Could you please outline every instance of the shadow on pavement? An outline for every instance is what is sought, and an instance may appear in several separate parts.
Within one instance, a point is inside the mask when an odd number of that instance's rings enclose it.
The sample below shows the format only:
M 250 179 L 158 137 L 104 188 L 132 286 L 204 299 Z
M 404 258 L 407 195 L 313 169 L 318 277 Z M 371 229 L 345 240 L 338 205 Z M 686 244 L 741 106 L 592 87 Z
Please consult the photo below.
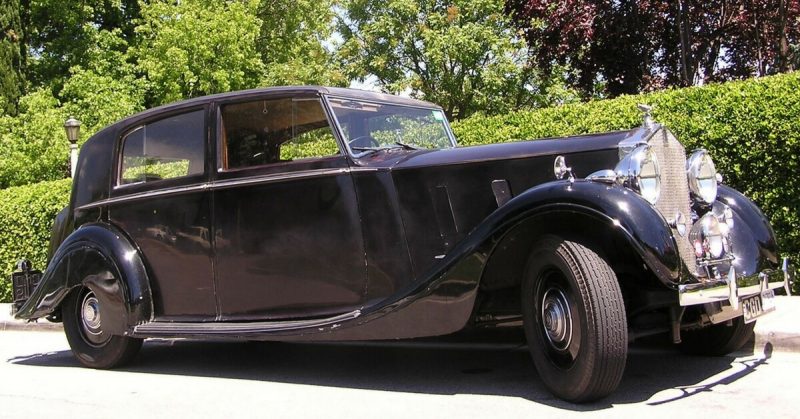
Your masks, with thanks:
M 703 392 L 713 391 L 716 386 L 725 385 L 755 371 L 759 366 L 768 362 L 770 347 L 765 348 L 766 357 L 751 357 L 741 361 L 732 356 L 715 358 L 683 355 L 667 345 L 650 343 L 631 345 L 625 374 L 618 390 L 609 397 L 596 403 L 577 405 L 561 401 L 550 394 L 539 380 L 523 341 L 512 336 L 499 343 L 488 343 L 484 340 L 465 342 L 458 338 L 404 342 L 350 343 L 313 343 L 238 342 L 176 340 L 148 340 L 132 365 L 121 369 L 129 372 L 237 379 L 373 390 L 447 395 L 460 394 L 479 394 L 517 397 L 572 411 L 589 411 L 605 409 L 617 404 L 645 402 L 652 405 L 665 404 Z M 12 358 L 7 361 L 19 365 L 58 367 L 81 367 L 68 350 Z M 736 356 L 747 356 L 749 351 L 739 351 Z

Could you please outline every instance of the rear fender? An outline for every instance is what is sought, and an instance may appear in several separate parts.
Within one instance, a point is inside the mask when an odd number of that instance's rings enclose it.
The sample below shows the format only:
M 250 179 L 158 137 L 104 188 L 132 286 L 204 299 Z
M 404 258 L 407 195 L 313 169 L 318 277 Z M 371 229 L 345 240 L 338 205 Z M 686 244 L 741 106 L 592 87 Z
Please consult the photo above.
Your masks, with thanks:
M 29 299 L 20 309 L 15 317 L 25 319 L 35 319 L 52 314 L 58 310 L 62 302 L 71 290 L 79 286 L 86 286 L 94 292 L 104 310 L 103 329 L 113 334 L 122 334 L 134 325 L 151 320 L 153 312 L 152 295 L 144 263 L 136 247 L 112 225 L 104 223 L 93 223 L 82 226 L 67 237 L 56 250 L 40 283 Z

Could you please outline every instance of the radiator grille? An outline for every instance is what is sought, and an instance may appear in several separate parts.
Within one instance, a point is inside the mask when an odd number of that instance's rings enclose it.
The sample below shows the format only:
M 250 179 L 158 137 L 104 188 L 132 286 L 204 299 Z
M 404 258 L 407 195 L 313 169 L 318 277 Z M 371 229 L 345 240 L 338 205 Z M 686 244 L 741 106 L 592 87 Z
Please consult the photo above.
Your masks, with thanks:
M 686 157 L 685 150 L 669 130 L 662 129 L 653 135 L 648 143 L 656 155 L 661 171 L 661 192 L 660 197 L 655 206 L 658 211 L 669 221 L 673 221 L 678 210 L 683 213 L 687 221 L 687 234 L 681 237 L 673 227 L 673 235 L 677 242 L 679 253 L 683 261 L 693 274 L 696 270 L 696 258 L 692 246 L 688 239 L 688 232 L 691 227 L 690 206 L 690 198 L 686 170 Z

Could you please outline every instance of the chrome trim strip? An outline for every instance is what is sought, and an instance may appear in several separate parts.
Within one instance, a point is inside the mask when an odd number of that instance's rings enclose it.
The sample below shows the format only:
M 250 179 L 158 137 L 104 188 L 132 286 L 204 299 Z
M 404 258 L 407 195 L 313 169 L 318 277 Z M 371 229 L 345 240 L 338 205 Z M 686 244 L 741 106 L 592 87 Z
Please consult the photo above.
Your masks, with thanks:
M 373 172 L 386 171 L 390 171 L 390 169 L 389 168 L 367 167 L 351 167 L 349 171 L 352 172 Z
M 287 173 L 270 174 L 244 178 L 240 178 L 199 184 L 188 186 L 182 186 L 151 191 L 136 193 L 105 199 L 78 207 L 77 210 L 86 210 L 103 206 L 167 195 L 195 192 L 198 191 L 220 189 L 243 185 L 266 183 L 289 180 L 294 180 L 317 177 L 329 175 L 337 175 L 349 173 L 352 171 L 363 171 L 359 169 L 341 168 L 335 169 L 318 169 Z
M 336 325 L 340 322 L 355 319 L 361 315 L 361 310 L 355 310 L 350 312 L 322 319 L 282 321 L 235 322 L 163 322 L 155 321 L 135 326 L 133 334 L 153 336 L 164 335 L 169 336 L 183 334 L 200 335 L 254 334 L 296 330 Z
M 786 279 L 784 272 L 777 270 L 766 270 L 760 273 L 736 278 L 735 284 L 733 283 L 729 284 L 726 280 L 722 279 L 698 283 L 679 285 L 679 302 L 681 306 L 696 305 L 717 302 L 728 301 L 733 291 L 737 297 L 742 298 L 758 294 L 767 289 L 773 290 L 784 287 Z
M 210 189 L 220 189 L 243 185 L 266 183 L 272 183 L 278 181 L 303 179 L 331 175 L 336 175 L 349 173 L 352 170 L 348 168 L 339 168 L 335 169 L 318 169 L 295 172 L 273 174 L 217 181 L 210 184 Z
M 203 183 L 189 186 L 183 186 L 151 191 L 130 194 L 98 201 L 78 207 L 77 210 L 86 210 L 103 206 L 155 197 L 160 196 L 194 192 L 208 189 L 209 185 L 208 183 Z
M 787 296 L 791 296 L 791 287 L 794 282 L 796 274 L 796 270 L 789 259 L 790 258 L 784 257 L 782 263 L 782 270 L 784 274 L 785 280 L 784 286 L 785 290 Z

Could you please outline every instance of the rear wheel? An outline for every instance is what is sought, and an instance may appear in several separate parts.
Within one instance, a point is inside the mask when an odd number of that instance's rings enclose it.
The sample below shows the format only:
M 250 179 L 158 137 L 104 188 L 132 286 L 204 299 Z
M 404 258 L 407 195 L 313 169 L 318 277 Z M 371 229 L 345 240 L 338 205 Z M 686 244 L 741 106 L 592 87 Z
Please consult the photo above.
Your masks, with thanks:
M 63 321 L 65 333 L 73 353 L 82 365 L 94 368 L 106 369 L 122 365 L 130 361 L 138 352 L 142 344 L 142 339 L 112 335 L 102 329 L 102 312 L 99 300 L 90 289 L 83 287 L 69 295 L 64 303 L 63 312 Z
M 534 363 L 545 386 L 558 397 L 572 402 L 586 402 L 605 397 L 617 388 L 624 370 L 627 352 L 627 327 L 623 300 L 616 276 L 606 261 L 590 249 L 578 243 L 563 240 L 549 235 L 531 253 L 523 285 L 522 304 L 525 333 Z
M 681 337 L 682 342 L 679 346 L 683 352 L 691 354 L 709 356 L 722 356 L 740 349 L 753 335 L 756 322 L 745 323 L 744 318 L 741 316 L 732 320 L 730 324 L 724 323 L 711 326 L 701 329 L 686 331 L 682 332 Z

